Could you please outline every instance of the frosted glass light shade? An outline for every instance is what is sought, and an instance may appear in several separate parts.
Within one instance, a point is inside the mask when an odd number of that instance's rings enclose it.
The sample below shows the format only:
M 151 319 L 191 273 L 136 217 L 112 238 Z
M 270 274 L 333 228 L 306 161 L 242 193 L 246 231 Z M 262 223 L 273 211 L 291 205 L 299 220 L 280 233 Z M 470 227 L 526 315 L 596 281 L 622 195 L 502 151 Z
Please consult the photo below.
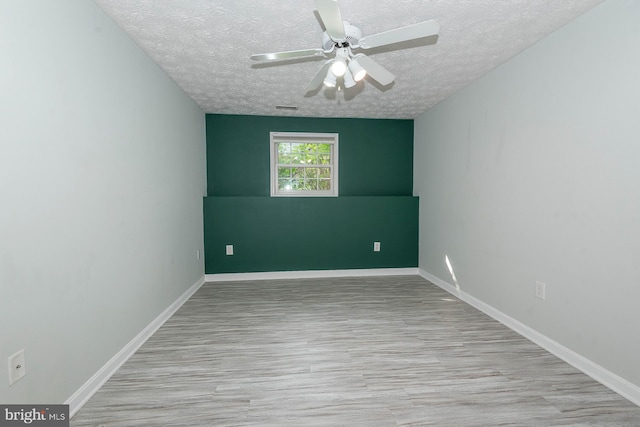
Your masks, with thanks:
M 344 59 L 340 58 L 336 58 L 334 62 L 331 67 L 331 71 L 336 77 L 340 77 L 344 75 L 346 71 L 347 67 L 346 63 L 345 63 Z
M 350 71 L 347 69 L 343 77 L 344 83 L 345 88 L 351 88 L 355 86 L 356 84 Z
M 366 70 L 358 63 L 356 59 L 352 59 L 349 63 L 349 68 L 352 74 L 355 81 L 357 82 L 362 80 L 366 75 Z
M 323 82 L 325 86 L 332 88 L 336 86 L 336 78 L 333 74 L 331 70 L 329 70 Z

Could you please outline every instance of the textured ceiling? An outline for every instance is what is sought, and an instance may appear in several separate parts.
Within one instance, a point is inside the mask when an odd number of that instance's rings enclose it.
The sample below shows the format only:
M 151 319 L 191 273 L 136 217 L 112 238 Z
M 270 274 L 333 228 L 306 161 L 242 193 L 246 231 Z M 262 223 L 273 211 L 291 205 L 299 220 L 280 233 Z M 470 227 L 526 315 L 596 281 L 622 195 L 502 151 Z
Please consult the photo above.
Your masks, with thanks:
M 439 20 L 441 28 L 439 37 L 394 45 L 394 50 L 387 48 L 369 49 L 366 54 L 397 76 L 395 82 L 384 89 L 367 79 L 351 89 L 338 92 L 324 88 L 312 93 L 305 93 L 305 88 L 323 63 L 322 57 L 261 66 L 249 59 L 251 54 L 321 47 L 322 28 L 312 0 L 95 0 L 207 113 L 331 117 L 414 118 L 428 109 L 602 1 L 592 0 L 339 0 L 342 18 L 361 28 L 364 36 L 431 19 Z M 276 110 L 275 105 L 298 106 L 298 111 Z

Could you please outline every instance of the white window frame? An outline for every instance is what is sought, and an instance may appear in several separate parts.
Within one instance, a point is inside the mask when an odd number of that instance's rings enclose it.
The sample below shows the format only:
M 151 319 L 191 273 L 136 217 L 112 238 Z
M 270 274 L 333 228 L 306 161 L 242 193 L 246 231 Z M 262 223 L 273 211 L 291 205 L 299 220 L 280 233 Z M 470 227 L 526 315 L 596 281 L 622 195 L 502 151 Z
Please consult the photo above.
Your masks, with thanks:
M 271 189 L 270 193 L 272 197 L 338 197 L 338 151 L 339 137 L 337 133 L 313 133 L 291 132 L 270 132 L 270 175 Z M 331 144 L 330 160 L 330 184 L 331 190 L 279 190 L 278 181 L 278 159 L 277 144 L 281 142 L 323 143 L 322 144 Z M 299 167 L 299 165 L 289 165 L 292 167 Z

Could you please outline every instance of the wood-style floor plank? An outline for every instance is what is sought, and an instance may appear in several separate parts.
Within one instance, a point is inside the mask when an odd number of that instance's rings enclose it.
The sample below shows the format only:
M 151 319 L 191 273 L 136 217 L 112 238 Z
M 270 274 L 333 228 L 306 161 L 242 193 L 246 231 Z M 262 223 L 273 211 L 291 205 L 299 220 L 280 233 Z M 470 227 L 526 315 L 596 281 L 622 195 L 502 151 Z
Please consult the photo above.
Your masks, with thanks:
M 640 408 L 626 400 L 499 323 L 418 276 L 291 280 L 215 283 L 205 284 L 89 401 L 71 421 L 71 426 L 368 426 L 640 426 Z

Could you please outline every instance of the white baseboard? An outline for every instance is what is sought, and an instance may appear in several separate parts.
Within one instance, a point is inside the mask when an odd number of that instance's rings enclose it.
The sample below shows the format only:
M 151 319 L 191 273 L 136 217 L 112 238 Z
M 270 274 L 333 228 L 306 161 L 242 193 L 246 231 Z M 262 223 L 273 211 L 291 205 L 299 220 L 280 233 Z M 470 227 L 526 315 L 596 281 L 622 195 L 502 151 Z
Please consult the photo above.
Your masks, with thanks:
M 633 403 L 640 406 L 640 387 L 630 382 L 542 334 L 478 299 L 458 289 L 449 283 L 419 268 L 418 274 L 439 287 L 486 314 L 543 348 L 587 375 Z
M 70 417 L 73 417 L 77 412 L 136 351 L 205 283 L 204 275 L 159 315 L 115 355 L 86 382 L 65 402 L 69 407 Z
M 209 274 L 205 275 L 205 282 L 238 281 L 248 281 L 267 280 L 290 279 L 321 278 L 350 277 L 384 276 L 401 275 L 418 275 L 418 268 L 382 268 L 380 269 L 359 269 L 337 270 L 317 270 L 295 271 L 260 272 L 250 273 L 233 273 Z

